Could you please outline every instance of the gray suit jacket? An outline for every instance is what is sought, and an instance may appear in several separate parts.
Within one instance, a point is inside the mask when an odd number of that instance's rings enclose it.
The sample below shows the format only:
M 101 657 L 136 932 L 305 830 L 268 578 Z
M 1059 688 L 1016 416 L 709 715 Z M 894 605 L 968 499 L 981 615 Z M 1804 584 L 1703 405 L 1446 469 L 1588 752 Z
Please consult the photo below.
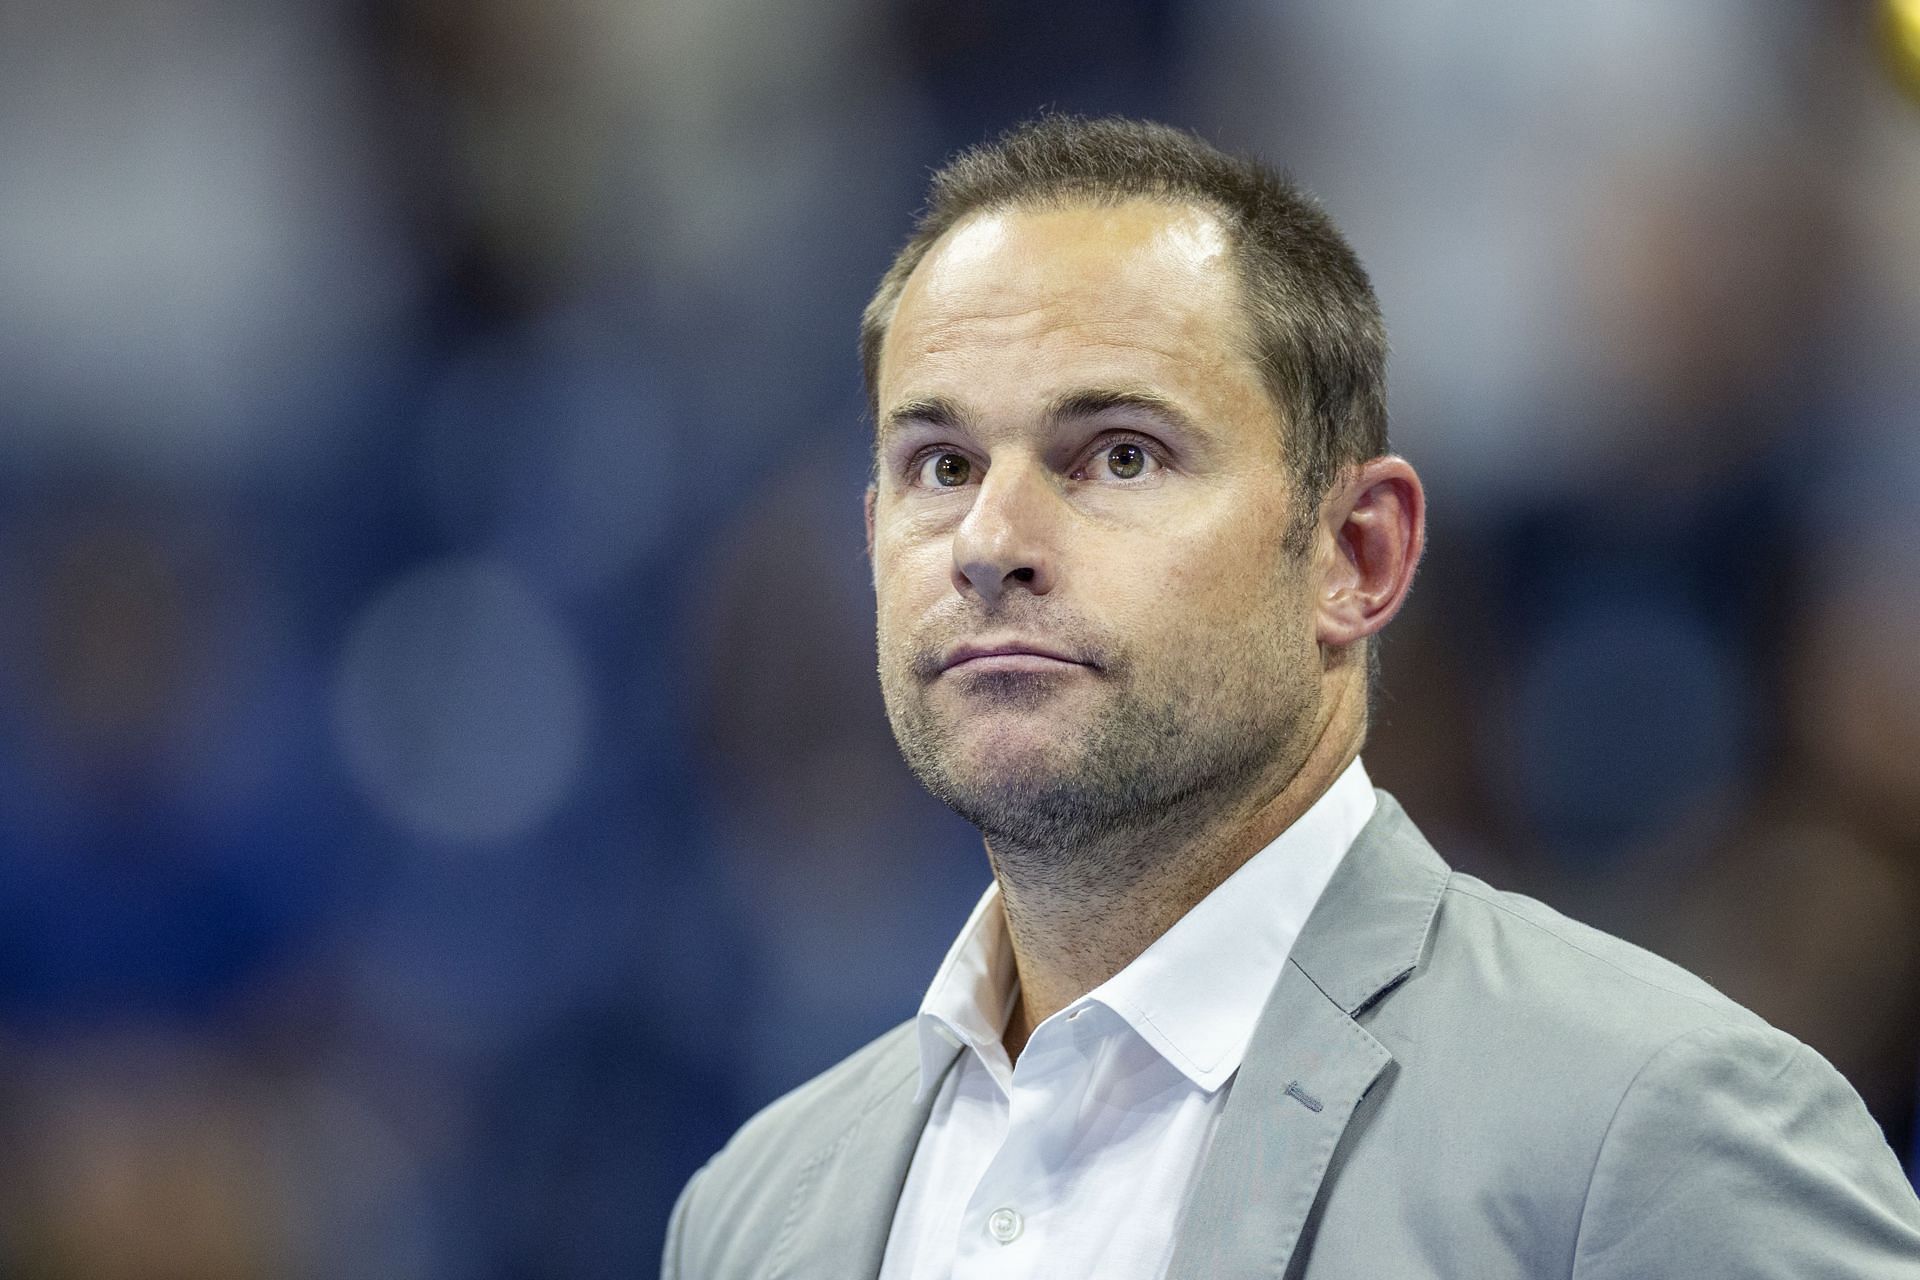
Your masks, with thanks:
M 1186 1207 L 1170 1271 L 1173 1280 L 1328 1280 L 1767 1277 L 1920 1280 L 1920 1203 L 1860 1099 L 1824 1059 L 1673 965 L 1524 898 L 1450 871 L 1389 795 L 1337 870 L 1271 993 Z M 918 1059 L 908 1022 L 762 1111 L 688 1184 L 672 1217 L 662 1274 L 670 1280 L 869 1280 L 877 1275 L 895 1207 L 931 1103 L 914 1103 Z

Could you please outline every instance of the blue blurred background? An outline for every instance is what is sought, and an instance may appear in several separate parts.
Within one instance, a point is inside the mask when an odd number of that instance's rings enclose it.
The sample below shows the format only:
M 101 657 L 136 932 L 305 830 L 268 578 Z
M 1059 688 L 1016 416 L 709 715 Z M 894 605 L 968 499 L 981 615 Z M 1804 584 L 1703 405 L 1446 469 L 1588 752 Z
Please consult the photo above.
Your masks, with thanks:
M 1914 1150 L 1920 998 L 1920 117 L 1872 4 L 1270 2 L 1247 0 L 3 0 L 0 4 L 0 1276 L 133 1280 L 351 1276 L 584 1280 L 649 1273 L 676 1188 L 748 1113 L 909 1013 L 988 875 L 973 833 L 917 792 L 894 755 L 872 675 L 871 607 L 858 516 L 866 443 L 854 321 L 943 156 L 1042 107 L 1158 116 L 1285 165 L 1327 204 L 1372 268 L 1394 338 L 1394 436 L 1430 481 L 1433 549 L 1407 612 L 1388 634 L 1384 709 L 1366 760 L 1456 864 L 1658 949 L 1819 1048 L 1851 1077 L 1903 1156 Z

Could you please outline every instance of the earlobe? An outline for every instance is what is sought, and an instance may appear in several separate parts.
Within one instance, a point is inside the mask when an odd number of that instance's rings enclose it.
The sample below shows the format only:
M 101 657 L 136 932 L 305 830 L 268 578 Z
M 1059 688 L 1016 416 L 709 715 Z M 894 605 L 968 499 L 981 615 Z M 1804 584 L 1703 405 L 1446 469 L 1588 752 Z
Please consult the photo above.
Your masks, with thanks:
M 1405 460 L 1391 455 L 1363 463 L 1330 499 L 1326 512 L 1332 523 L 1332 553 L 1327 561 L 1316 621 L 1317 637 L 1324 646 L 1343 647 L 1377 633 L 1396 615 L 1409 589 L 1424 543 L 1425 498 L 1419 476 Z

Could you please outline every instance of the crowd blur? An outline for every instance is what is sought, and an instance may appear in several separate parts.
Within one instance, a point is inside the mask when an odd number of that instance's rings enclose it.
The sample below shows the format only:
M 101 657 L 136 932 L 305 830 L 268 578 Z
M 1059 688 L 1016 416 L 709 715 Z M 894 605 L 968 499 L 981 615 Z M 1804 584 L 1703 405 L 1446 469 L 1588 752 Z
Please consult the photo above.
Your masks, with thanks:
M 1851 1078 L 1902 1155 L 1913 1152 L 1920 1049 L 1920 165 L 1920 121 L 1871 6 L 1627 0 L 1609 5 L 1219 0 L 7 0 L 0 8 L 0 1275 L 25 1280 L 383 1276 L 407 1280 L 590 1280 L 648 1272 L 678 1185 L 748 1113 L 909 1013 L 989 874 L 975 836 L 916 789 L 895 756 L 872 675 L 871 605 L 858 515 L 869 433 L 853 348 L 856 315 L 943 156 L 1044 107 L 1162 117 L 1289 167 L 1348 231 L 1373 272 L 1394 340 L 1394 437 L 1431 485 L 1429 563 L 1385 646 L 1386 689 L 1366 761 L 1456 864 L 1666 953 L 1821 1050 Z

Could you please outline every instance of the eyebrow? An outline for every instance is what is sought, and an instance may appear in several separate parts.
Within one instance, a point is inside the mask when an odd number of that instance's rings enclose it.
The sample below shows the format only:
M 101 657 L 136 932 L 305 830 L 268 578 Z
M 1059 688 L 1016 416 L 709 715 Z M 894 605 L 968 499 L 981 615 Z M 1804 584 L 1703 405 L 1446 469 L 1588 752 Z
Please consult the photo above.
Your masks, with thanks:
M 969 418 L 954 402 L 944 397 L 935 396 L 907 401 L 890 410 L 880 424 L 878 435 L 881 442 L 911 426 L 926 426 L 938 429 L 963 428 L 969 425 Z
M 1192 430 L 1194 425 L 1188 414 L 1169 399 L 1145 388 L 1122 387 L 1092 388 L 1072 391 L 1055 398 L 1046 409 L 1045 420 L 1051 426 L 1095 416 L 1117 409 L 1131 409 L 1159 419 L 1171 426 L 1185 430 Z
M 1182 430 L 1195 430 L 1191 417 L 1171 400 L 1147 389 L 1121 386 L 1085 388 L 1063 393 L 1049 402 L 1042 417 L 1050 428 L 1120 409 L 1137 410 Z M 953 401 L 941 395 L 907 401 L 888 411 L 877 433 L 881 442 L 911 426 L 941 429 L 969 429 L 972 417 Z

